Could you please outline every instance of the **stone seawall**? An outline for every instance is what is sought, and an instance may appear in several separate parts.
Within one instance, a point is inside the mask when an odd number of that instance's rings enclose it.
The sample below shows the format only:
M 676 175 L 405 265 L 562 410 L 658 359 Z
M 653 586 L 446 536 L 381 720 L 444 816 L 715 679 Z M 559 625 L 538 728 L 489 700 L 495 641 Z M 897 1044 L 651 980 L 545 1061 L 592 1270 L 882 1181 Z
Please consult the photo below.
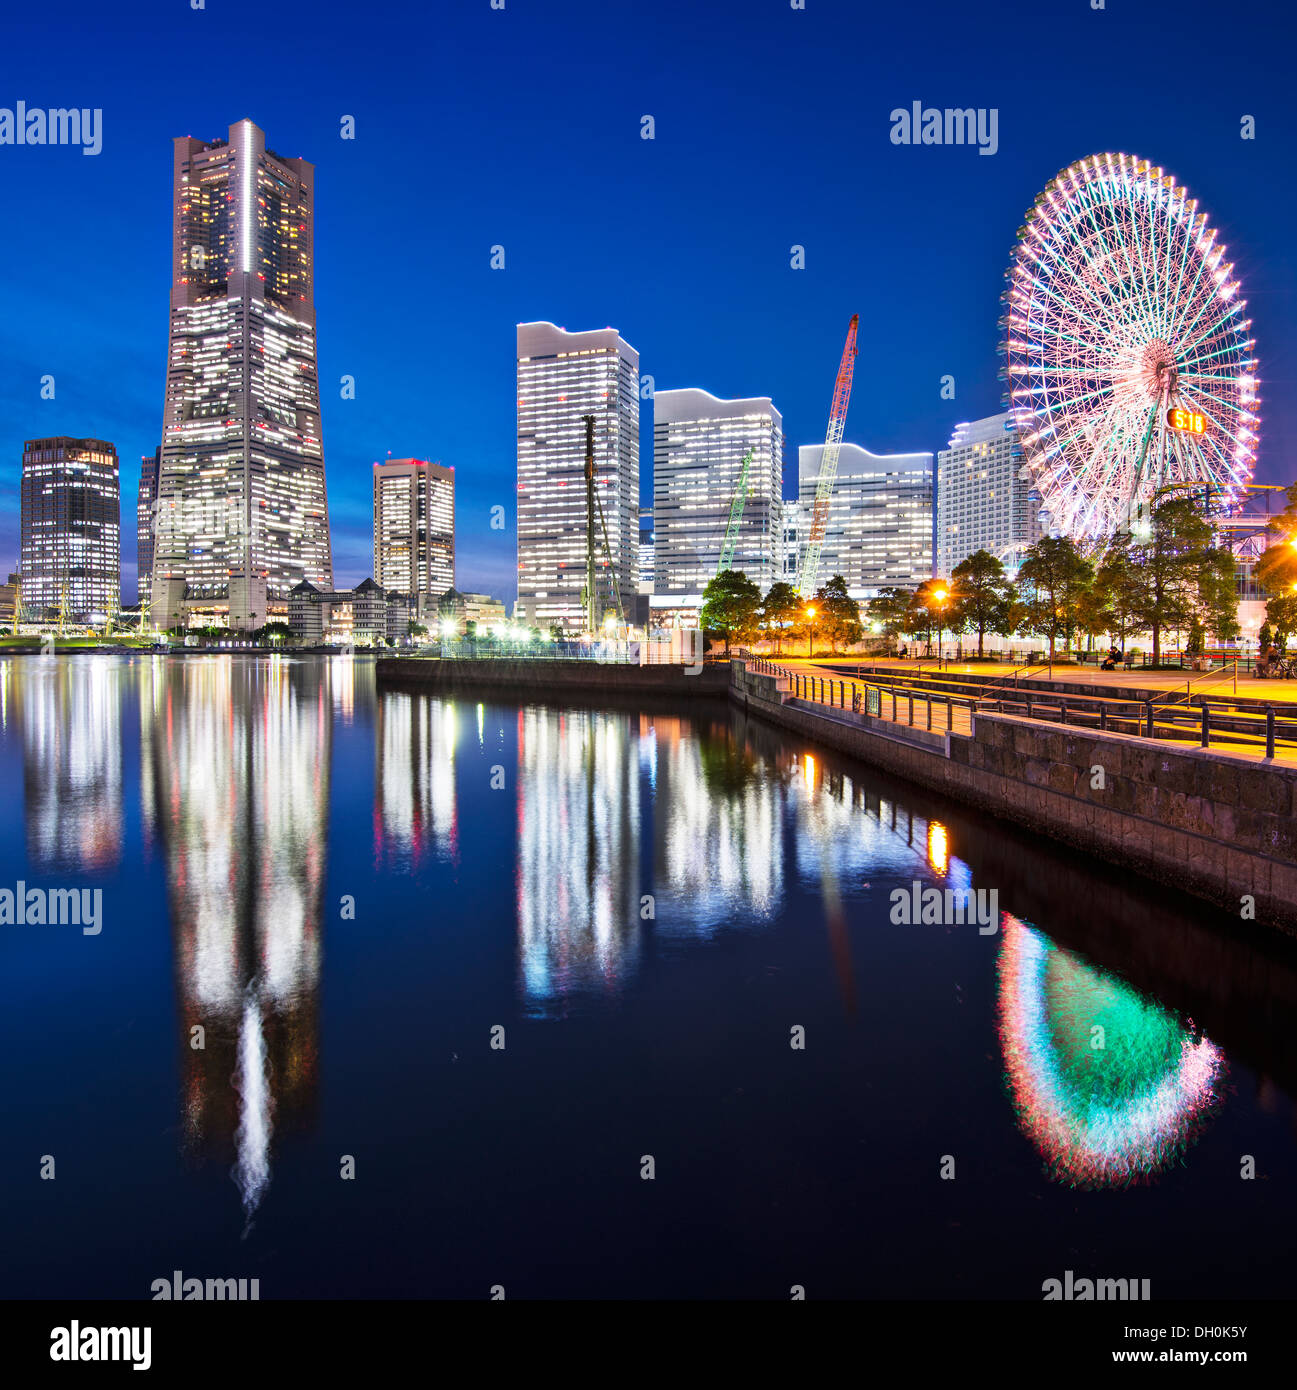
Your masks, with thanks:
M 747 670 L 737 661 L 732 668 L 731 699 L 751 712 L 802 735 L 933 790 L 1210 901 L 1244 921 L 1245 897 L 1253 898 L 1256 920 L 1297 934 L 1297 766 L 1267 762 L 1221 750 L 1176 746 L 1131 735 L 1064 728 L 1054 723 L 988 714 L 977 715 L 971 736 L 955 733 L 932 735 L 790 698 L 785 679 Z
M 511 697 L 572 696 L 588 702 L 591 697 L 627 694 L 723 699 L 729 690 L 730 668 L 724 664 L 709 664 L 692 673 L 679 665 L 622 665 L 589 661 L 481 659 L 443 660 L 433 658 L 395 657 L 379 659 L 376 665 L 377 684 L 441 691 L 507 692 Z

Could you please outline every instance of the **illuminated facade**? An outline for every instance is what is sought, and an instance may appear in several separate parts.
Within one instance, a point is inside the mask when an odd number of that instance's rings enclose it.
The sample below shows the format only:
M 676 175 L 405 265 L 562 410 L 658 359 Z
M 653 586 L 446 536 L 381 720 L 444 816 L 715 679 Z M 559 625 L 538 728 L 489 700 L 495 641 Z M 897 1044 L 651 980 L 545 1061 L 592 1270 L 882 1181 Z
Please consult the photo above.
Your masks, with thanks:
M 114 445 L 101 440 L 57 437 L 27 441 L 24 445 L 20 503 L 20 567 L 23 605 L 33 617 L 52 609 L 74 622 L 101 623 L 117 612 L 120 602 L 120 491 L 118 459 Z
M 137 602 L 144 601 L 150 594 L 154 547 L 154 514 L 157 500 L 161 458 L 161 445 L 150 455 L 142 456 L 136 509 L 137 549 Z
M 268 151 L 262 130 L 246 119 L 230 126 L 228 139 L 207 143 L 185 136 L 174 141 L 173 272 L 168 363 L 153 570 L 153 617 L 160 628 L 177 625 L 185 598 L 195 603 L 228 602 L 230 626 L 257 627 L 266 621 L 267 601 L 282 601 L 300 579 L 333 588 L 319 400 L 313 284 L 313 164 Z
M 838 574 L 845 578 L 849 594 L 857 599 L 875 595 L 884 586 L 916 587 L 932 576 L 933 456 L 929 453 L 878 456 L 854 444 L 843 443 L 840 450 L 819 567 L 820 583 Z M 812 516 L 824 444 L 799 448 L 799 497 L 803 518 Z
M 374 579 L 387 590 L 409 595 L 441 595 L 454 586 L 454 469 L 416 459 L 389 460 L 373 465 L 373 555 Z
M 602 512 L 603 528 L 596 513 L 596 580 L 599 613 L 610 613 L 615 607 L 613 576 L 623 609 L 629 610 L 638 585 L 639 499 L 639 356 L 613 328 L 573 334 L 545 321 L 517 326 L 518 617 L 525 623 L 547 629 L 554 623 L 578 631 L 585 626 L 582 595 L 586 585 L 587 533 L 584 415 L 595 415 L 596 497 Z M 612 564 L 605 558 L 603 529 Z
M 780 574 L 783 419 L 768 397 L 720 400 L 704 390 L 691 388 L 654 393 L 654 595 L 661 606 L 670 599 L 679 604 L 700 603 L 704 587 L 716 574 L 745 454 L 752 453 L 747 475 L 747 493 L 739 524 L 731 569 L 742 572 L 765 593 Z
M 1023 550 L 1046 534 L 1047 527 L 1041 516 L 1040 502 L 1023 473 L 1021 450 L 1009 413 L 958 425 L 947 448 L 938 454 L 937 486 L 936 573 L 947 579 L 959 563 L 984 548 L 1015 572 Z

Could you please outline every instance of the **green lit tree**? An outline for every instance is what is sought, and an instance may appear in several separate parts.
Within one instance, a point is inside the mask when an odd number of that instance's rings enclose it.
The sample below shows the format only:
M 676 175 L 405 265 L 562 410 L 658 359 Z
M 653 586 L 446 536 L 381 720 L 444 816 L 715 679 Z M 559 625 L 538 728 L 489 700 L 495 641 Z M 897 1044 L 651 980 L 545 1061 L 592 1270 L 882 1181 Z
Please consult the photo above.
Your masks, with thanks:
M 777 581 L 770 588 L 761 604 L 761 627 L 766 636 L 772 639 L 776 653 L 780 652 L 783 635 L 795 626 L 801 614 L 801 602 L 795 587 L 787 582 Z
M 863 633 L 858 604 L 849 596 L 845 579 L 840 575 L 835 575 L 817 590 L 813 604 L 817 610 L 816 629 L 829 640 L 832 654 L 836 654 L 839 645 L 853 645 L 862 639 Z
M 987 632 L 1008 637 L 1010 630 L 1011 605 L 1014 597 L 1014 586 L 1007 576 L 1002 562 L 986 549 L 980 549 L 953 568 L 949 599 L 947 625 L 958 624 L 958 630 L 976 632 L 978 639 L 978 658 L 984 656 L 984 638 Z
M 1017 577 L 1029 630 L 1048 637 L 1050 661 L 1054 659 L 1058 636 L 1067 637 L 1078 625 L 1083 597 L 1093 584 L 1094 574 L 1093 565 L 1069 537 L 1043 537 L 1024 552 Z
M 704 591 L 700 621 L 704 632 L 714 632 L 723 635 L 725 643 L 725 655 L 729 656 L 732 641 L 750 640 L 759 630 L 760 607 L 762 598 L 759 588 L 741 571 L 725 570 L 709 581 Z

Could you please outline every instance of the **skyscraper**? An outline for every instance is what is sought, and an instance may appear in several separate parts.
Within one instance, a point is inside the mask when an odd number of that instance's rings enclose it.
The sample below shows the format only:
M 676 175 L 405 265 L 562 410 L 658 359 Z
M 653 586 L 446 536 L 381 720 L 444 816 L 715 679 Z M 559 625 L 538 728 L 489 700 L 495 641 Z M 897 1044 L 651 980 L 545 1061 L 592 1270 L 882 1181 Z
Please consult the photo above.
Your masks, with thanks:
M 161 455 L 161 445 L 153 454 L 142 456 L 136 508 L 137 552 L 137 602 L 142 602 L 150 597 L 154 547 L 154 512 L 157 500 Z
M 739 519 L 731 568 L 744 574 L 764 592 L 780 576 L 783 420 L 769 397 L 722 400 L 701 389 L 689 388 L 654 393 L 654 468 L 655 606 L 701 603 L 702 591 L 716 573 L 745 457 L 751 451 L 746 482 L 746 496 Z
M 332 573 L 320 415 L 313 289 L 314 167 L 304 160 L 280 156 L 266 148 L 264 133 L 247 119 L 229 127 L 228 139 L 204 142 L 185 136 L 174 141 L 173 254 L 169 348 L 153 571 L 153 610 L 158 626 L 169 627 L 182 620 L 183 600 L 227 609 L 231 626 L 256 627 L 265 623 L 268 601 L 282 601 L 301 578 L 331 590 Z
M 639 499 L 639 354 L 612 328 L 572 334 L 546 321 L 517 326 L 518 615 L 523 622 L 545 628 L 555 623 L 577 631 L 583 627 L 587 561 L 586 440 L 584 415 L 595 416 L 595 527 L 596 587 L 599 613 L 611 613 L 616 597 L 628 612 L 638 585 Z
M 937 498 L 936 573 L 948 579 L 957 564 L 980 549 L 987 549 L 1014 570 L 1023 549 L 1038 540 L 1047 529 L 1047 518 L 1042 520 L 1039 499 L 1022 473 L 1021 450 L 1010 414 L 1003 414 L 957 425 L 948 448 L 938 453 Z
M 382 588 L 403 594 L 439 596 L 454 587 L 454 469 L 418 459 L 390 459 L 373 466 L 373 577 Z
M 118 457 L 114 446 L 104 440 L 59 437 L 27 441 L 24 445 L 20 503 L 20 568 L 23 606 L 31 613 L 54 609 L 73 622 L 100 623 L 118 610 L 120 597 L 120 514 Z
M 845 579 L 850 596 L 857 599 L 875 595 L 884 586 L 915 587 L 932 577 L 933 461 L 932 453 L 876 455 L 854 444 L 843 443 L 840 450 L 818 571 L 818 584 L 840 574 Z M 805 516 L 812 517 L 824 444 L 804 445 L 799 450 L 799 498 Z

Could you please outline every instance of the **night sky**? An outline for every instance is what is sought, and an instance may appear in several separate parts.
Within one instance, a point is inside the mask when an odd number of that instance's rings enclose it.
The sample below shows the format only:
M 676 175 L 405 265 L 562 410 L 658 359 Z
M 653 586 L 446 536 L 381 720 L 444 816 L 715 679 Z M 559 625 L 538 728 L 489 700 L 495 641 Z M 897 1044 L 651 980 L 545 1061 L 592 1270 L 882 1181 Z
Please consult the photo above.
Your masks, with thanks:
M 699 386 L 721 396 L 770 394 L 785 418 L 787 493 L 794 484 L 798 444 L 821 442 L 848 318 L 860 312 L 860 349 L 846 438 L 876 451 L 941 449 L 955 423 L 1000 411 L 998 300 L 1016 229 L 1046 182 L 1076 158 L 1109 148 L 1151 159 L 1188 186 L 1228 247 L 1253 319 L 1262 388 L 1259 482 L 1292 482 L 1294 428 L 1285 416 L 1295 370 L 1293 21 L 1287 4 L 1091 0 L 938 0 L 890 6 L 863 0 L 691 0 L 528 0 L 355 4 L 169 0 L 108 6 L 86 0 L 10 9 L 0 59 L 0 107 L 102 107 L 104 150 L 0 146 L 5 215 L 0 221 L 0 570 L 16 565 L 22 440 L 60 433 L 114 441 L 123 465 L 123 599 L 134 596 L 134 509 L 139 457 L 159 442 L 167 336 L 172 136 L 224 137 L 233 120 L 253 118 L 274 150 L 316 163 L 316 280 L 323 424 L 337 583 L 348 586 L 370 573 L 370 464 L 386 455 L 436 458 L 457 468 L 458 586 L 514 597 L 514 324 L 544 318 L 573 330 L 615 325 L 661 388 Z M 998 109 L 999 150 L 892 145 L 890 111 L 913 103 Z M 651 492 L 651 406 L 641 413 L 642 493 Z M 489 530 L 492 505 L 507 506 L 510 530 Z M 341 375 L 356 377 L 356 400 L 340 400 Z M 55 376 L 56 400 L 40 400 L 40 377 Z M 505 246 L 506 270 L 489 268 L 492 245 Z M 805 246 L 805 270 L 789 268 L 792 245 Z M 340 139 L 342 116 L 355 116 L 356 140 Z M 940 399 L 942 375 L 955 377 L 955 400 Z M 640 139 L 643 115 L 655 117 L 656 139 Z M 1239 138 L 1243 116 L 1255 117 L 1256 139 Z

